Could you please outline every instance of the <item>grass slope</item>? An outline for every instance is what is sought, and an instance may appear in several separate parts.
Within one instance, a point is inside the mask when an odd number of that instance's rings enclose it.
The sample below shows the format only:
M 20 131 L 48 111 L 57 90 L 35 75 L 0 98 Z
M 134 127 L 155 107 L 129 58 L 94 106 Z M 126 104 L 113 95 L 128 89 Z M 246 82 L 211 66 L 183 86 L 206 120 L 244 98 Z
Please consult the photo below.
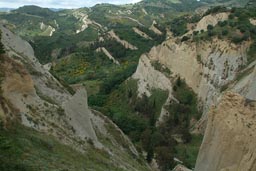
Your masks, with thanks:
M 120 165 L 114 164 L 111 160 L 111 156 L 106 152 L 102 150 L 96 149 L 90 143 L 85 153 L 81 153 L 75 150 L 71 146 L 64 145 L 57 141 L 54 137 L 43 134 L 31 129 L 18 124 L 14 124 L 16 125 L 11 128 L 6 130 L 0 127 L 0 171 L 15 171 L 13 170 L 21 171 L 81 171 L 103 171 L 107 170 L 116 171 L 125 171 Z M 146 167 L 135 166 L 133 167 L 138 168 L 141 170 L 146 170 Z M 133 163 L 132 159 L 127 157 L 127 163 Z M 116 136 L 120 136 L 118 132 Z M 124 155 L 121 152 L 120 155 Z

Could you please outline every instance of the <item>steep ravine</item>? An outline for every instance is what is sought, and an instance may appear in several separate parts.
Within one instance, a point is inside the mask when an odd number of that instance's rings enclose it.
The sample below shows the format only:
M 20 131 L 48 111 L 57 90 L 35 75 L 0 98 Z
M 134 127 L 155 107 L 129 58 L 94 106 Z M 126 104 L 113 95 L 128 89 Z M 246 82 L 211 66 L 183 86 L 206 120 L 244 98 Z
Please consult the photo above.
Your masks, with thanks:
M 153 88 L 159 88 L 165 90 L 169 90 L 169 97 L 171 97 L 170 84 L 164 84 L 167 86 L 162 86 L 163 83 L 172 82 L 178 76 L 184 79 L 188 85 L 197 94 L 199 103 L 203 113 L 203 116 L 200 122 L 195 126 L 194 131 L 196 133 L 203 133 L 206 125 L 207 113 L 212 104 L 216 104 L 226 86 L 232 83 L 236 84 L 235 80 L 241 69 L 242 68 L 247 65 L 247 52 L 251 42 L 247 41 L 237 44 L 232 43 L 229 39 L 220 39 L 216 37 L 206 40 L 195 41 L 191 39 L 185 41 L 181 41 L 182 37 L 173 37 L 171 36 L 161 44 L 152 48 L 148 54 L 142 55 L 138 68 L 133 77 L 139 80 L 138 87 L 140 94 L 145 92 L 148 95 L 147 91 Z M 194 29 L 190 30 L 188 34 L 196 30 L 205 30 L 209 24 L 216 25 L 220 21 L 225 21 L 228 17 L 229 13 L 219 13 L 205 16 L 196 24 Z M 154 76 L 155 71 L 149 68 L 153 66 L 144 65 L 146 57 L 150 62 L 157 62 L 161 64 L 163 68 L 167 68 L 172 72 L 166 78 L 166 74 L 160 73 L 163 76 Z M 253 91 L 255 90 L 241 90 L 241 86 L 240 84 L 240 88 L 236 86 L 237 92 Z M 147 75 L 153 75 L 149 80 Z M 250 84 L 245 81 L 241 84 Z M 248 86 L 252 89 L 253 85 L 251 84 Z
M 75 94 L 66 86 L 64 86 L 46 70 L 43 67 L 38 61 L 34 55 L 34 51 L 28 42 L 15 35 L 3 26 L 0 26 L 2 33 L 2 41 L 5 46 L 7 53 L 1 57 L 1 67 L 4 73 L 4 78 L 1 82 L 1 95 L 1 99 L 0 116 L 6 126 L 14 119 L 25 126 L 30 127 L 40 132 L 56 137 L 58 141 L 71 147 L 81 153 L 91 151 L 94 153 L 102 152 L 103 157 L 107 158 L 109 166 L 118 170 L 132 170 L 136 171 L 147 170 L 151 170 L 144 160 L 138 154 L 134 146 L 115 124 L 98 112 L 91 110 L 87 104 L 87 92 L 83 89 L 78 90 Z M 82 168 L 77 169 L 82 171 Z
M 195 41 L 191 38 L 183 42 L 181 37 L 173 37 L 171 36 L 160 45 L 153 47 L 150 52 L 141 56 L 137 69 L 132 78 L 138 80 L 138 95 L 146 94 L 148 97 L 152 94 L 149 92 L 155 88 L 169 91 L 169 97 L 163 107 L 159 120 L 160 122 L 164 122 L 164 116 L 169 113 L 164 108 L 169 105 L 171 100 L 175 100 L 173 97 L 173 85 L 178 76 L 184 79 L 189 87 L 191 87 L 196 94 L 203 114 L 199 122 L 191 127 L 191 133 L 200 134 L 205 134 L 205 138 L 198 157 L 197 162 L 196 171 L 207 171 L 242 170 L 255 170 L 254 161 L 254 154 L 245 154 L 254 152 L 253 147 L 249 149 L 244 146 L 248 141 L 252 140 L 248 134 L 244 135 L 245 140 L 237 138 L 240 141 L 232 145 L 231 136 L 239 137 L 239 133 L 243 133 L 247 128 L 251 126 L 250 122 L 251 116 L 256 114 L 256 110 L 252 106 L 256 103 L 249 103 L 253 100 L 256 100 L 256 80 L 255 82 L 256 74 L 255 61 L 249 64 L 247 62 L 247 52 L 252 42 L 247 40 L 237 44 L 232 43 L 229 39 L 225 38 L 220 39 L 216 37 L 206 40 Z M 195 30 L 206 30 L 208 24 L 215 25 L 220 21 L 226 20 L 229 14 L 227 12 L 203 17 L 196 25 Z M 211 107 L 224 102 L 229 103 L 225 109 L 217 107 L 214 111 L 221 113 L 220 115 L 224 115 L 222 119 L 214 121 Z M 244 110 L 249 112 L 250 117 L 240 119 L 250 123 L 242 127 L 234 128 L 236 124 L 240 124 L 238 119 L 234 118 L 240 118 L 239 113 Z M 171 72 L 167 74 L 159 70 L 159 66 L 169 69 Z M 231 122 L 232 126 L 228 128 L 224 126 L 226 122 Z M 228 93 L 224 94 L 227 89 L 240 94 Z M 231 119 L 237 122 L 228 120 L 232 114 L 236 117 Z M 176 171 L 180 167 L 184 170 L 182 166 L 176 166 Z M 240 105 L 234 106 L 239 103 L 240 99 Z M 211 115 L 209 119 L 207 115 Z M 194 32 L 191 29 L 190 33 Z M 213 126 L 212 122 L 216 123 Z

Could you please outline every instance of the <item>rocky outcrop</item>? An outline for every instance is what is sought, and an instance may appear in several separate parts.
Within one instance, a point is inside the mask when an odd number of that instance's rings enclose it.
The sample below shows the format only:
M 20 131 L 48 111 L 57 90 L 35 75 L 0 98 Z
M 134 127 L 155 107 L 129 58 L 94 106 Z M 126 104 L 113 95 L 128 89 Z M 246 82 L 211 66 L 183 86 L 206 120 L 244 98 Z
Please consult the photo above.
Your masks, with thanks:
M 115 39 L 116 41 L 123 45 L 126 49 L 136 50 L 139 49 L 135 46 L 124 40 L 122 40 L 117 36 L 113 30 L 112 30 L 108 32 L 111 38 Z
M 158 88 L 162 90 L 168 90 L 170 93 L 172 90 L 172 85 L 170 81 L 164 74 L 157 70 L 153 67 L 150 60 L 146 54 L 145 54 L 141 56 L 141 57 L 136 71 L 132 77 L 134 79 L 138 80 L 138 92 L 140 97 L 144 94 L 148 96 L 150 96 L 151 95 L 150 90 L 155 88 L 156 89 Z
M 135 27 L 133 27 L 134 32 L 136 33 L 142 37 L 146 39 L 152 40 L 152 38 L 148 36 L 148 35 L 137 28 Z
M 249 171 L 256 170 L 256 147 L 255 143 L 256 139 L 255 133 L 256 127 L 256 102 L 245 98 L 238 94 L 230 92 L 223 95 L 222 99 L 216 107 L 212 107 L 208 115 L 208 122 L 203 143 L 200 150 L 195 169 L 197 171 Z
M 40 24 L 40 28 L 43 32 L 42 31 L 41 35 L 46 36 L 50 36 L 51 37 L 56 30 L 55 28 L 49 25 L 45 25 L 42 21 Z M 56 20 L 55 21 L 56 23 Z
M 82 13 L 78 13 L 73 15 L 78 19 L 79 19 L 79 20 L 81 23 L 81 28 L 77 30 L 76 29 L 76 34 L 80 33 L 81 32 L 82 32 L 87 29 L 89 25 L 93 23 L 89 18 L 88 20 L 88 15 Z
M 256 19 L 252 19 L 252 18 L 249 20 L 252 25 L 256 26 Z
M 85 90 L 83 89 L 79 89 L 74 96 L 67 101 L 62 104 L 62 106 L 67 116 L 71 117 L 70 118 L 68 122 L 72 127 L 77 135 L 83 139 L 91 138 L 91 139 L 94 143 L 95 147 L 102 148 L 103 146 L 98 140 L 94 129 L 92 125 L 91 120 L 93 117 L 91 110 L 89 110 L 87 102 L 87 94 Z
M 153 31 L 154 33 L 158 35 L 162 35 L 163 33 L 156 27 L 154 26 L 158 23 L 155 21 L 153 21 L 153 22 L 149 29 Z
M 244 78 L 243 78 L 236 83 L 234 87 L 232 87 L 232 90 L 247 98 L 247 99 L 256 100 L 256 70 L 256 66 L 252 65 L 252 67 L 250 66 L 245 70 L 245 74 Z M 249 72 L 249 73 L 246 72 L 250 71 Z M 256 63 L 255 61 L 254 63 Z
M 76 105 L 72 101 L 77 95 L 73 97 L 47 70 L 45 70 L 35 57 L 32 47 L 26 42 L 5 28 L 1 26 L 3 42 L 7 50 L 8 56 L 13 56 L 14 59 L 5 60 L 4 66 L 5 70 L 5 78 L 2 84 L 3 94 L 15 108 L 19 109 L 19 115 L 21 115 L 21 122 L 26 126 L 55 135 L 65 143 L 72 143 L 74 139 L 82 139 L 86 138 L 95 140 L 95 131 L 92 129 L 77 129 L 69 118 L 78 119 L 82 122 L 87 123 L 87 125 L 93 125 L 87 122 L 89 119 L 81 117 L 82 114 L 77 112 L 80 109 L 76 107 L 77 111 L 65 111 L 62 107 L 63 104 L 72 108 Z M 84 109 L 88 109 L 87 102 L 83 100 L 83 116 L 88 116 L 89 112 Z M 85 100 L 88 96 L 84 96 Z
M 204 30 L 205 31 L 207 30 L 207 26 L 210 25 L 215 26 L 219 21 L 223 21 L 228 19 L 229 13 L 225 12 L 221 12 L 223 13 L 211 14 L 204 17 L 198 22 L 196 27 L 195 30 L 198 31 Z
M 144 24 L 143 24 L 139 21 L 138 20 L 127 16 L 122 16 L 124 17 L 120 16 L 122 18 L 128 19 L 136 23 L 140 26 L 144 26 Z
M 99 28 L 100 29 L 102 29 L 102 25 L 101 25 L 98 23 L 90 19 L 89 18 L 88 14 L 85 13 L 80 11 L 80 9 L 76 9 L 78 10 L 73 10 L 75 11 L 71 14 L 79 21 L 79 26 L 80 28 L 76 30 L 76 34 L 77 34 L 86 30 L 89 26 L 89 25 L 93 25 Z
M 180 165 L 178 165 L 171 171 L 193 171 L 189 169 L 184 166 L 179 164 Z
M 114 61 L 112 62 L 118 65 L 120 65 L 120 64 L 110 53 L 105 47 L 98 47 L 100 48 L 96 49 L 96 52 L 102 52 L 112 61 Z
M 144 93 L 147 97 L 151 96 L 151 91 L 154 89 L 159 89 L 167 91 L 169 95 L 166 101 L 161 110 L 161 112 L 158 121 L 161 122 L 164 120 L 164 116 L 169 113 L 166 111 L 165 106 L 169 104 L 170 100 L 173 99 L 172 92 L 172 84 L 170 79 L 163 73 L 157 70 L 153 67 L 149 58 L 147 54 L 145 54 L 141 56 L 136 72 L 133 74 L 132 78 L 136 80 L 138 80 L 138 96 L 141 97 Z

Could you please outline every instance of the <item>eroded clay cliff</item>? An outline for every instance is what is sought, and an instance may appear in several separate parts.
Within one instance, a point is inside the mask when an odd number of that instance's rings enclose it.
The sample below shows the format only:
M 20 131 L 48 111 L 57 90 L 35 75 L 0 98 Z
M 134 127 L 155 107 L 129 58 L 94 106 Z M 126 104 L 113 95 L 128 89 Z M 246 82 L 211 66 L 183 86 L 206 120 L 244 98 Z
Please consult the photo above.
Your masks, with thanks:
M 212 107 L 208 115 L 208 121 L 204 139 L 199 154 L 195 170 L 198 171 L 250 171 L 256 170 L 256 138 L 255 134 L 256 128 L 256 102 L 245 98 L 238 94 L 230 92 L 226 92 L 223 96 L 220 102 L 216 107 Z

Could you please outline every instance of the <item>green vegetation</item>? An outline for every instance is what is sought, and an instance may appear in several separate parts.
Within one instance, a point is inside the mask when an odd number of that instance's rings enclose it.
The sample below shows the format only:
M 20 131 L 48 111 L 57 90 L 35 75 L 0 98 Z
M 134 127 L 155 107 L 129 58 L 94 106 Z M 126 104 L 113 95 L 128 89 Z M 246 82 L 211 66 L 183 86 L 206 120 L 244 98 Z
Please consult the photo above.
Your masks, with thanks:
M 89 170 L 100 171 L 110 170 L 117 171 L 123 171 L 124 169 L 120 168 L 116 165 L 110 161 L 110 157 L 108 153 L 102 150 L 96 149 L 89 143 L 86 152 L 81 153 L 66 145 L 64 145 L 57 141 L 55 138 L 25 127 L 16 123 L 12 127 L 7 130 L 0 126 L 0 170 L 3 171 L 39 171 L 37 170 L 46 171 L 60 170 L 79 171 L 91 171 Z
M 250 23 L 250 19 L 256 18 L 256 15 L 255 8 L 233 8 L 230 10 L 224 7 L 215 7 L 213 8 L 208 10 L 205 15 L 219 12 L 228 11 L 230 12 L 229 19 L 225 21 L 220 21 L 216 26 L 208 25 L 207 30 L 207 31 L 194 32 L 193 35 L 193 39 L 194 41 L 205 40 L 210 40 L 214 37 L 218 37 L 220 39 L 227 39 L 236 44 L 240 44 L 244 41 L 249 41 L 249 40 L 253 41 L 248 51 L 248 64 L 254 61 L 256 58 L 255 53 L 256 55 L 256 26 L 255 26 Z
M 142 132 L 149 126 L 149 122 L 155 123 L 157 117 L 159 116 L 161 108 L 165 101 L 167 97 L 168 93 L 164 91 L 158 90 L 152 90 L 152 94 L 149 98 L 144 95 L 140 98 L 137 97 L 137 82 L 134 80 L 128 80 L 120 85 L 120 86 L 113 90 L 109 96 L 103 94 L 99 94 L 94 96 L 89 97 L 89 105 L 96 106 L 100 101 L 99 109 L 110 117 L 123 131 L 131 137 L 134 142 L 138 142 L 140 138 Z M 101 101 L 105 97 L 105 101 Z
M 190 15 L 184 15 L 179 17 L 174 18 L 171 22 L 168 22 L 166 23 L 169 28 L 170 26 L 170 29 L 173 33 L 174 36 L 181 36 L 185 34 L 187 32 L 188 32 L 187 28 L 187 24 L 190 23 L 195 23 L 199 21 L 200 20 L 200 16 L 196 15 L 193 15 L 191 18 Z M 183 38 L 184 39 L 183 41 L 189 40 L 188 39 L 188 37 L 185 38 L 185 35 Z
M 199 150 L 203 140 L 203 136 L 201 135 L 191 135 L 191 141 L 187 144 L 178 144 L 175 148 L 175 156 L 177 156 L 177 158 L 184 162 L 184 165 L 190 168 L 194 168 L 195 166 L 195 165 Z
M 5 14 L 1 16 L 17 26 L 14 30 L 22 36 L 29 40 L 35 50 L 36 55 L 43 64 L 54 61 L 51 72 L 73 95 L 74 91 L 69 86 L 62 83 L 75 84 L 80 83 L 87 87 L 90 91 L 88 102 L 90 106 L 104 113 L 120 127 L 131 139 L 138 149 L 147 153 L 146 159 L 149 163 L 155 157 L 162 171 L 170 170 L 177 164 L 173 160 L 174 156 L 183 161 L 186 166 L 193 168 L 202 138 L 203 137 L 191 135 L 189 131 L 191 120 L 199 120 L 201 112 L 198 110 L 196 94 L 186 84 L 184 80 L 178 78 L 173 87 L 173 94 L 176 100 L 171 100 L 170 105 L 165 107 L 169 114 L 162 123 L 156 128 L 156 121 L 160 114 L 162 106 L 167 100 L 168 92 L 158 89 L 150 90 L 151 96 L 142 95 L 138 97 L 137 81 L 129 78 L 135 72 L 139 58 L 144 53 L 149 51 L 152 46 L 159 44 L 166 39 L 165 27 L 169 28 L 176 36 L 181 36 L 188 32 L 188 23 L 197 23 L 201 17 L 197 15 L 191 16 L 187 13 L 202 5 L 203 2 L 187 0 L 147 0 L 139 3 L 135 6 L 120 6 L 105 4 L 97 5 L 90 10 L 86 9 L 78 9 L 88 14 L 90 19 L 100 23 L 104 28 L 100 28 L 91 25 L 84 31 L 78 34 L 74 34 L 78 26 L 76 18 L 72 16 L 70 11 L 53 12 L 46 9 L 28 7 L 22 8 L 13 13 Z M 72 170 L 104 170 L 108 169 L 115 170 L 114 166 L 107 166 L 109 156 L 101 151 L 91 156 L 90 152 L 95 153 L 95 149 L 91 148 L 86 154 L 80 154 L 62 145 L 58 146 L 58 142 L 52 139 L 28 129 L 21 127 L 19 130 L 14 129 L 9 131 L 1 130 L 0 159 L 1 163 L 6 156 L 11 159 L 2 163 L 5 167 L 15 163 L 12 169 L 34 170 L 39 168 L 43 170 L 65 169 Z M 227 9 L 223 7 L 215 7 L 208 10 L 204 15 L 227 11 L 231 13 L 227 21 L 219 22 L 216 26 L 208 25 L 206 31 L 194 31 L 192 35 L 182 36 L 181 42 L 190 40 L 194 41 L 209 40 L 215 37 L 228 39 L 234 43 L 238 44 L 244 41 L 250 40 L 254 41 L 248 52 L 248 63 L 256 60 L 256 28 L 250 23 L 249 18 L 256 18 L 255 9 L 245 9 L 239 8 Z M 58 22 L 59 27 L 52 37 L 43 36 L 38 23 L 42 22 L 54 26 L 53 20 Z M 131 50 L 127 49 L 107 35 L 107 31 L 112 29 L 122 39 L 136 46 L 139 50 Z M 152 67 L 170 77 L 171 71 L 158 62 L 151 62 Z M 95 50 L 104 46 L 121 65 L 116 65 L 103 53 Z M 154 19 L 159 23 L 155 26 L 164 33 L 161 37 L 148 29 Z M 148 40 L 133 32 L 132 27 L 136 27 L 151 37 L 154 40 Z M 110 125 L 107 129 L 112 132 L 118 137 L 119 133 Z M 137 19 L 145 25 L 145 27 L 128 18 L 127 16 Z M 46 101 L 53 103 L 51 99 L 37 92 Z M 74 166 L 79 165 L 79 167 L 71 168 L 69 164 L 74 162 Z M 212 0 L 208 0 L 203 3 L 215 4 Z M 197 61 L 201 64 L 201 56 L 197 55 Z M 34 163 L 30 162 L 35 158 L 41 159 Z M 105 41 L 98 41 L 99 36 L 103 37 Z M 120 138 L 120 143 L 125 146 L 124 140 Z M 59 115 L 63 113 L 62 109 L 58 108 Z M 47 157 L 49 152 L 49 158 L 42 158 L 42 153 Z M 229 0 L 224 0 L 217 3 L 230 2 Z M 24 142 L 28 143 L 28 147 L 23 147 Z M 102 141 L 110 142 L 106 138 Z M 79 161 L 72 161 L 78 157 Z M 141 10 L 145 9 L 148 15 Z M 1 153 L 6 148 L 7 152 Z M 93 143 L 88 139 L 89 144 Z M 17 160 L 22 157 L 22 161 Z M 74 159 L 68 158 L 69 155 Z M 0 44 L 0 53 L 2 48 Z
M 164 66 L 160 63 L 158 62 L 160 61 L 152 61 L 151 63 L 154 68 L 162 73 L 163 73 L 168 77 L 172 74 L 170 70 L 168 70 L 170 69 Z
M 52 54 L 53 50 L 60 50 L 60 52 L 56 54 L 57 58 L 60 58 L 70 54 L 74 52 L 76 52 L 80 49 L 78 45 L 79 42 L 86 41 L 90 42 L 91 41 L 95 41 L 98 37 L 98 32 L 92 27 L 87 28 L 85 31 L 78 34 L 68 35 L 66 33 L 58 32 L 54 33 L 52 37 L 39 36 L 35 37 L 33 42 L 31 42 L 33 47 L 35 50 L 35 55 L 36 55 L 42 64 L 47 63 L 53 60 L 52 58 Z
M 171 31 L 173 32 L 174 36 L 180 36 L 184 34 L 188 31 L 187 28 L 187 22 L 184 17 L 182 17 L 174 19 L 170 24 L 171 26 Z
M 4 62 L 4 58 L 3 54 L 5 53 L 4 46 L 1 41 L 1 34 L 2 34 L 0 30 L 0 100 L 2 100 L 2 92 L 3 94 L 1 84 L 4 78 L 5 73 L 3 68 L 2 65 Z
M 161 163 L 162 170 L 167 170 L 173 168 L 176 164 L 173 162 L 167 162 L 169 157 L 176 157 L 184 162 L 187 167 L 193 168 L 195 164 L 196 159 L 199 149 L 202 137 L 193 136 L 189 134 L 190 122 L 191 119 L 199 119 L 201 115 L 197 108 L 197 100 L 195 95 L 191 89 L 186 85 L 184 81 L 178 78 L 173 88 L 175 98 L 180 102 L 173 101 L 167 108 L 169 114 L 163 123 L 159 126 L 157 131 L 162 135 L 163 139 L 161 143 L 157 144 L 155 148 L 158 149 L 160 148 L 160 151 L 156 150 L 156 156 L 162 156 L 156 159 Z M 163 158 L 164 155 L 168 158 Z M 168 150 L 162 150 L 170 148 Z
M 0 55 L 4 53 L 5 53 L 4 45 L 3 45 L 1 41 L 0 42 Z M 1 39 L 1 34 L 2 34 L 0 30 L 0 41 Z
M 152 35 L 154 35 L 153 40 L 148 40 L 138 35 L 133 31 L 131 27 L 126 27 L 123 25 L 115 25 L 114 30 L 119 37 L 138 47 L 138 50 L 133 50 L 127 49 L 122 45 L 118 42 L 110 38 L 107 35 L 103 37 L 105 41 L 96 41 L 90 44 L 85 47 L 79 47 L 75 46 L 66 50 L 68 51 L 66 53 L 63 48 L 59 56 L 61 57 L 67 55 L 69 55 L 64 58 L 60 58 L 57 63 L 52 69 L 52 73 L 61 79 L 65 81 L 70 84 L 91 82 L 98 83 L 95 87 L 99 87 L 99 91 L 103 94 L 107 95 L 113 90 L 117 88 L 120 84 L 134 73 L 136 69 L 139 58 L 142 54 L 150 50 L 151 47 L 163 41 L 165 36 L 160 36 L 156 35 L 147 29 L 145 28 L 143 29 Z M 114 58 L 119 61 L 120 65 L 116 65 L 103 53 L 96 50 L 101 47 L 105 47 Z M 42 39 L 42 43 L 44 43 Z M 38 48 L 42 46 L 40 45 Z
M 32 15 L 36 16 L 47 17 L 54 17 L 52 16 L 56 15 L 56 13 L 47 8 L 43 8 L 31 5 L 32 6 L 25 6 L 21 7 L 16 10 L 14 10 L 15 12 L 20 13 Z
M 70 84 L 72 84 L 80 82 L 84 80 L 93 80 L 102 79 L 106 77 L 108 73 L 108 69 L 112 69 L 115 70 L 118 68 L 102 53 L 98 53 L 93 51 L 89 51 L 87 52 L 77 52 L 72 54 L 67 57 L 60 60 L 54 68 L 53 66 L 52 73 L 53 73 L 65 81 Z
M 230 9 L 232 10 L 227 10 L 226 8 L 222 7 L 216 7 L 207 11 L 206 14 L 208 14 L 225 11 L 230 11 L 231 13 L 228 20 L 226 21 L 220 21 L 216 26 L 208 25 L 207 30 L 207 32 L 194 33 L 193 39 L 196 41 L 200 40 L 210 40 L 212 36 L 213 37 L 216 36 L 221 39 L 226 38 L 237 44 L 247 40 L 251 39 L 255 40 L 256 36 L 256 27 L 251 24 L 249 20 L 250 18 L 254 18 L 256 17 L 256 13 L 254 9 L 234 8 Z
M 148 40 L 135 33 L 131 28 L 123 27 L 124 28 L 118 27 L 118 29 L 114 30 L 116 33 L 120 38 L 120 39 L 125 40 L 139 48 L 139 50 L 145 51 L 149 51 L 151 47 L 155 46 L 154 41 Z M 159 35 L 158 37 L 160 37 Z
M 204 16 L 211 14 L 214 14 L 222 12 L 227 12 L 228 10 L 226 7 L 222 6 L 217 6 L 213 7 L 207 10 L 204 14 Z
M 256 60 L 256 39 L 253 44 L 251 46 L 248 52 L 248 63 L 250 63 Z
M 183 160 L 188 167 L 194 167 L 196 156 L 200 146 L 201 137 L 193 136 L 189 134 L 190 122 L 191 119 L 200 119 L 200 113 L 197 108 L 197 101 L 195 93 L 188 87 L 184 81 L 178 78 L 173 88 L 175 97 L 179 102 L 172 101 L 171 105 L 166 107 L 166 108 L 170 114 L 163 123 L 156 127 L 156 121 L 159 116 L 162 107 L 168 96 L 168 92 L 156 89 L 157 90 L 151 90 L 152 95 L 148 97 L 144 94 L 140 99 L 137 95 L 137 81 L 130 79 L 124 82 L 119 86 L 111 90 L 109 95 L 101 91 L 97 94 L 89 97 L 89 103 L 90 105 L 106 114 L 127 134 L 136 145 L 138 149 L 142 149 L 147 152 L 147 161 L 150 162 L 155 157 L 162 170 L 165 171 L 173 168 L 176 164 L 173 160 L 173 156 Z

